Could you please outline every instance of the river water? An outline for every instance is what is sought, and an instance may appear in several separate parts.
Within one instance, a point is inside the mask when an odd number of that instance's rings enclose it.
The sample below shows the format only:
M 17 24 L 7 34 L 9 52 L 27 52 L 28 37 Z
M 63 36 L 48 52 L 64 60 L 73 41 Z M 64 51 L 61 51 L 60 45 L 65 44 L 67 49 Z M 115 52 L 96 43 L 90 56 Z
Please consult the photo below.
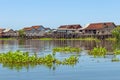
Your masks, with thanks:
M 90 50 L 97 46 L 101 46 L 106 48 L 109 52 L 113 51 L 115 42 L 111 41 L 102 41 L 98 42 L 94 41 L 84 41 L 70 40 L 66 40 L 58 41 L 60 40 L 50 41 L 31 40 L 0 40 L 0 53 L 6 52 L 9 51 L 15 51 L 17 50 L 26 51 L 30 52 L 31 56 L 33 53 L 37 53 L 39 56 L 48 54 L 52 53 L 52 49 L 55 47 L 63 47 L 67 46 L 76 47 L 80 47 L 82 50 L 83 51 L 78 54 L 74 54 L 75 55 L 79 55 L 79 62 L 75 65 L 55 65 L 51 67 L 42 65 L 27 65 L 23 67 L 19 67 L 19 65 L 16 65 L 16 67 L 0 64 L 0 80 L 120 80 L 120 75 L 119 77 L 120 71 L 120 62 L 113 62 L 111 61 L 114 56 L 115 55 L 107 55 L 104 57 L 95 58 L 92 56 L 88 55 L 88 50 Z M 57 52 L 56 57 L 60 58 L 63 58 L 73 54 L 71 54 L 58 53 Z

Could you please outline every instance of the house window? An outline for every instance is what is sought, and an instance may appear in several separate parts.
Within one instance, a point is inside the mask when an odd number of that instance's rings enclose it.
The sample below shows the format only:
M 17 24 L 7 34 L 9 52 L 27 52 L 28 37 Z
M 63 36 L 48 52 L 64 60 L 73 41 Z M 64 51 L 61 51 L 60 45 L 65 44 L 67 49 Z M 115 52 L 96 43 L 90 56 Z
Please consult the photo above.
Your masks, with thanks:
M 91 30 L 89 30 L 89 33 L 91 33 Z
M 104 33 L 104 31 L 101 32 Z
M 79 30 L 79 32 L 82 32 L 82 30 Z
M 76 32 L 74 30 L 71 32 Z
M 106 23 L 103 24 L 106 25 Z
M 105 26 L 105 28 L 108 28 L 108 26 Z
M 86 33 L 89 31 L 85 30 Z
M 93 33 L 96 34 L 96 30 L 93 30 Z

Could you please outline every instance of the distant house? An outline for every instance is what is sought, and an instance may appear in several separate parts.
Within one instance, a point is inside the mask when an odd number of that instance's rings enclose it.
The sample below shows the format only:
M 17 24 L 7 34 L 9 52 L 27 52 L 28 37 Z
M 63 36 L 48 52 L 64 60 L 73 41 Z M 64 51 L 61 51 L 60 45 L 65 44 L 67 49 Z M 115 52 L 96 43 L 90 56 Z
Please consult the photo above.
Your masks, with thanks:
M 78 24 L 76 25 L 64 25 L 60 26 L 57 30 L 59 32 L 63 32 L 72 33 L 77 32 L 77 29 L 83 28 Z
M 45 32 L 48 33 L 52 31 L 50 28 L 45 28 Z
M 64 25 L 60 26 L 57 30 L 57 35 L 56 33 L 57 37 L 63 38 L 68 37 L 69 38 L 70 37 L 71 38 L 76 36 L 76 33 L 78 33 L 78 29 L 83 28 L 78 24 L 74 25 Z
M 3 30 L 5 29 L 0 28 L 0 36 L 1 38 L 3 34 Z
M 48 28 L 45 28 L 45 32 L 44 37 L 50 38 L 51 36 L 52 38 L 52 29 Z
M 84 27 L 83 33 L 84 31 L 85 35 L 111 35 L 112 30 L 117 26 L 112 22 L 106 22 L 104 23 L 93 23 L 89 24 L 85 29 Z
M 14 29 L 4 29 L 3 31 L 3 35 L 2 33 L 3 37 L 17 37 L 18 36 L 18 32 L 13 30 Z
M 45 28 L 41 25 L 36 25 L 38 26 L 27 27 L 23 29 L 25 32 L 26 37 L 40 37 L 44 36 L 45 32 Z

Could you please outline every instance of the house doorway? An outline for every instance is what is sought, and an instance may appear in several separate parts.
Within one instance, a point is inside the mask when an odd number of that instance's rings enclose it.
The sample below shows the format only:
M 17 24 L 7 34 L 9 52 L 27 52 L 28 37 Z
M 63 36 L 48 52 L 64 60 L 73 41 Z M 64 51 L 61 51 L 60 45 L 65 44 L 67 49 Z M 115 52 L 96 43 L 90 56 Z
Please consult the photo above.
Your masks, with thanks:
M 96 34 L 96 30 L 93 30 L 93 33 Z

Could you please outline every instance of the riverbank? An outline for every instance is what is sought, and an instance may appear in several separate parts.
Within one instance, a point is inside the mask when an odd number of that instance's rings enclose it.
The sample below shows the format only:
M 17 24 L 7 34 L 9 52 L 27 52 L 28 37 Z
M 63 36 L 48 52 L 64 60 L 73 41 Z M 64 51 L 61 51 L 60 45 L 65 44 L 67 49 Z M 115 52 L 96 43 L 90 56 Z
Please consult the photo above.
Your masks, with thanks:
M 40 38 L 39 40 L 86 40 L 87 41 L 88 40 L 88 41 L 95 40 L 96 41 L 100 40 L 96 38 L 69 38 L 69 39 L 66 39 L 66 38 Z M 37 40 L 38 40 L 38 39 Z
M 0 40 L 14 40 L 18 38 L 16 38 L 0 38 Z
M 100 39 L 95 38 L 91 37 L 87 37 L 89 38 L 40 38 L 30 39 L 33 40 L 41 40 L 42 42 L 42 40 L 46 41 L 55 40 L 74 40 L 87 41 L 100 41 Z M 0 40 L 17 40 L 15 39 L 20 40 L 18 39 L 22 40 L 20 39 L 25 39 L 27 38 L 0 38 Z M 104 40 L 112 41 L 116 41 L 116 39 L 114 38 L 107 38 Z M 28 40 L 29 39 L 27 39 L 27 40 Z

